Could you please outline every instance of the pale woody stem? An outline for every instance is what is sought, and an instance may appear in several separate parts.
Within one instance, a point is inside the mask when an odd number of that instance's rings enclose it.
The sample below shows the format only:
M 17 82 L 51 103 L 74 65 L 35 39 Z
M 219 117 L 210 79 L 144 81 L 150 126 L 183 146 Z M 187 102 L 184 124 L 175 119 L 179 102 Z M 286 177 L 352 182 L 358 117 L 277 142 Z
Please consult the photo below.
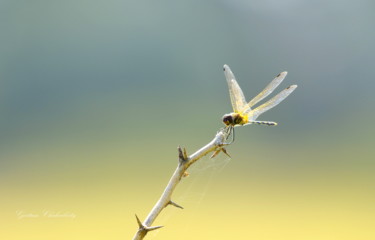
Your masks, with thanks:
M 187 170 L 191 165 L 202 157 L 206 155 L 211 152 L 215 151 L 219 149 L 223 146 L 228 133 L 225 129 L 221 129 L 216 135 L 212 141 L 188 157 L 186 156 L 186 152 L 179 148 L 179 163 L 164 191 L 160 198 L 151 211 L 143 223 L 138 222 L 139 228 L 133 239 L 134 240 L 140 240 L 144 238 L 149 231 L 156 229 L 160 227 L 151 227 L 151 225 L 163 209 L 170 204 L 182 208 L 182 207 L 172 202 L 171 201 L 171 197 L 174 190 Z

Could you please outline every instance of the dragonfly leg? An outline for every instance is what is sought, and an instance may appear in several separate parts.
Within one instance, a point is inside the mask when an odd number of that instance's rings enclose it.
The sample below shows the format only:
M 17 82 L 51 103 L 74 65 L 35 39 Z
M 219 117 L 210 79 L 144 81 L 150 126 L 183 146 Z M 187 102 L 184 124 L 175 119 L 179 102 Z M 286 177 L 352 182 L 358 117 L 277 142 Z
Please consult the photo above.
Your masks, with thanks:
M 235 134 L 234 127 L 232 126 L 228 126 L 227 133 L 226 141 L 227 139 L 228 141 L 229 136 L 232 135 L 232 140 L 230 142 L 226 143 L 223 144 L 225 145 L 229 145 L 233 143 L 235 138 Z
M 233 126 L 232 128 L 232 142 L 231 140 L 230 144 L 234 142 L 235 138 L 235 131 Z

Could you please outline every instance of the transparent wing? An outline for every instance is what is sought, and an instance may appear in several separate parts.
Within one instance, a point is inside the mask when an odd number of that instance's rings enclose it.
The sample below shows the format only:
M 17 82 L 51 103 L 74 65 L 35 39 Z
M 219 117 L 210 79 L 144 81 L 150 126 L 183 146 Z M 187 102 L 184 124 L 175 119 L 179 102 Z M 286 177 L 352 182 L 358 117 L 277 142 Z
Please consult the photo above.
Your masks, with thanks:
M 246 110 L 245 114 L 249 112 L 250 112 L 252 106 L 253 106 L 265 98 L 273 92 L 279 85 L 284 79 L 288 73 L 285 71 L 277 75 L 265 88 L 262 92 L 261 92 L 249 102 L 246 106 L 247 110 Z
M 265 103 L 261 105 L 253 110 L 250 111 L 248 115 L 249 121 L 254 121 L 263 113 L 269 110 L 277 105 L 281 102 L 294 91 L 297 87 L 297 85 L 292 85 L 285 89 L 275 96 Z
M 230 66 L 224 65 L 224 72 L 228 85 L 230 96 L 231 102 L 233 109 L 234 112 L 238 112 L 243 110 L 246 104 L 247 104 L 243 93 L 236 80 L 234 75 L 229 67 Z

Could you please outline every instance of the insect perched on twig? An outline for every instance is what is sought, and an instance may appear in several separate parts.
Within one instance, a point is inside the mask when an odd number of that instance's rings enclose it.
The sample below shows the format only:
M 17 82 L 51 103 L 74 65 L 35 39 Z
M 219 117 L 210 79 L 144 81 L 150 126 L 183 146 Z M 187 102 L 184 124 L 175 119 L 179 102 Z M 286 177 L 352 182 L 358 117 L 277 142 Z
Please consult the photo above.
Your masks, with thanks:
M 244 95 L 241 89 L 236 80 L 234 75 L 228 66 L 224 64 L 224 71 L 226 79 L 228 84 L 231 102 L 233 108 L 233 112 L 223 116 L 222 120 L 230 132 L 233 132 L 232 141 L 234 141 L 234 127 L 237 126 L 252 124 L 259 124 L 263 125 L 274 126 L 278 124 L 276 122 L 268 121 L 257 121 L 256 119 L 263 113 L 269 110 L 280 103 L 282 101 L 297 88 L 297 85 L 291 85 L 263 104 L 253 109 L 251 108 L 257 103 L 265 98 L 273 92 L 279 84 L 283 81 L 287 74 L 287 72 L 282 72 L 276 76 L 266 88 L 250 101 L 246 102 Z

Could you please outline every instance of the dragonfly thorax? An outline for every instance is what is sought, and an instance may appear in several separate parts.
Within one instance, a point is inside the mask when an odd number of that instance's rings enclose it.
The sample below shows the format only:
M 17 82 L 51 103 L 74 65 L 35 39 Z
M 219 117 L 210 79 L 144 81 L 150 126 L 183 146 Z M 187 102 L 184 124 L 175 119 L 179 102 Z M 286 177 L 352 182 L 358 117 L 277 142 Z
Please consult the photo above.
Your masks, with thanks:
M 225 114 L 222 119 L 223 123 L 228 126 L 231 125 L 233 126 L 238 125 L 242 125 L 247 123 L 248 122 L 247 117 L 245 117 L 238 113 L 228 113 L 230 114 Z

